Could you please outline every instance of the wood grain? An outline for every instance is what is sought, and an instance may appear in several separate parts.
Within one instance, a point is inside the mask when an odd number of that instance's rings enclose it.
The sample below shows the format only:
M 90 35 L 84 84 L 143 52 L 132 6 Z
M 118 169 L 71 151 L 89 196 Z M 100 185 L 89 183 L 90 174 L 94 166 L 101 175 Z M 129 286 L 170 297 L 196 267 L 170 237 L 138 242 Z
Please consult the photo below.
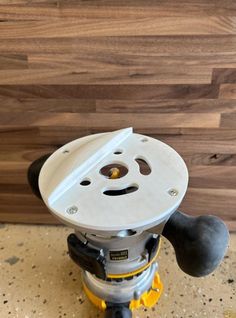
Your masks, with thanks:
M 5 38 L 13 39 L 16 38 L 32 38 L 39 37 L 48 38 L 102 36 L 147 36 L 196 35 L 219 35 L 236 34 L 236 17 L 193 17 L 150 17 L 147 12 L 147 15 L 141 18 L 137 17 L 129 18 L 120 17 L 111 19 L 103 19 L 95 17 L 93 18 L 64 19 L 56 20 L 48 20 L 45 24 L 45 20 L 39 21 L 3 21 L 0 25 L 0 39 Z
M 102 99 L 110 99 L 114 100 L 119 99 L 125 100 L 142 99 L 164 99 L 168 98 L 173 99 L 183 98 L 184 99 L 217 98 L 219 93 L 219 86 L 208 84 L 198 84 L 188 85 L 184 84 L 172 85 L 153 84 L 139 85 L 130 84 L 122 85 L 71 85 L 66 84 L 62 85 L 0 85 L 0 98 L 4 97 L 25 98 L 59 98 L 57 99 L 66 98 L 93 99 L 97 100 Z
M 220 85 L 219 98 L 222 99 L 229 99 L 233 100 L 236 99 L 236 84 L 222 84 Z
M 235 61 L 235 53 L 234 55 L 236 35 L 198 35 L 194 36 L 190 35 L 180 36 L 139 36 L 135 35 L 133 36 L 107 36 L 71 37 L 49 38 L 40 37 L 34 38 L 2 38 L 0 42 L 0 52 L 3 54 L 59 54 L 76 54 L 80 57 L 99 56 L 104 55 L 104 57 L 110 56 L 110 58 L 118 58 L 118 63 L 122 63 L 123 59 L 128 56 L 131 60 L 137 56 L 157 57 L 174 56 L 193 56 L 200 57 L 205 55 L 210 57 L 220 55 L 219 59 L 228 54 Z
M 53 152 L 65 143 L 88 134 L 113 130 L 132 125 L 136 132 L 147 134 L 168 144 L 177 150 L 187 163 L 190 175 L 189 189 L 181 206 L 182 210 L 193 215 L 206 214 L 215 214 L 223 218 L 232 230 L 236 230 L 236 14 L 236 2 L 232 0 L 219 1 L 195 0 L 166 1 L 146 0 L 95 0 L 91 1 L 73 0 L 2 0 L 0 4 L 0 187 L 0 221 L 9 222 L 57 223 L 40 201 L 33 196 L 27 182 L 27 170 L 31 162 L 44 154 Z
M 74 113 L 56 113 L 48 112 L 49 113 L 36 112 L 20 113 L 2 112 L 0 120 L 0 125 L 5 126 L 48 126 L 56 126 L 61 125 L 70 126 L 74 126 L 78 125 L 81 129 L 87 129 L 91 127 L 100 129 L 106 127 L 111 130 L 120 127 L 126 127 L 132 125 L 137 129 L 141 129 L 142 128 L 147 129 L 151 126 L 166 127 L 182 127 L 197 128 L 204 127 L 215 128 L 219 126 L 220 116 L 218 113 L 206 113 L 202 114 L 188 113 L 190 114 L 175 113 L 173 117 L 168 114 L 145 114 L 147 115 L 129 113 L 123 114 L 112 114 L 80 113 L 82 114 Z
M 0 85 L 28 85 L 32 84 L 61 85 L 65 83 L 72 85 L 87 83 L 90 84 L 105 84 L 109 85 L 116 84 L 141 84 L 179 84 L 183 83 L 188 84 L 210 84 L 211 80 L 211 71 L 205 68 L 200 68 L 188 67 L 186 71 L 174 68 L 146 67 L 131 67 L 127 68 L 121 67 L 111 68 L 105 71 L 99 67 L 98 69 L 94 68 L 90 71 L 88 71 L 88 65 L 80 67 L 75 67 L 71 69 L 51 69 L 9 70 L 0 70 Z M 92 63 L 90 63 L 90 67 L 92 67 Z
M 115 47 L 109 51 L 103 50 L 100 52 L 93 50 L 91 46 L 91 50 L 85 53 L 81 48 L 76 54 L 71 53 L 59 54 L 61 53 L 50 54 L 34 53 L 28 54 L 28 68 L 33 69 L 52 69 L 65 68 L 69 69 L 86 67 L 85 68 L 93 67 L 96 69 L 124 69 L 128 67 L 132 68 L 136 67 L 149 68 L 157 68 L 168 73 L 168 69 L 172 72 L 179 72 L 184 70 L 184 73 L 191 69 L 196 72 L 200 70 L 203 71 L 203 75 L 210 73 L 214 81 L 224 74 L 236 73 L 234 68 L 236 65 L 236 56 L 230 52 L 226 52 L 221 54 L 213 53 L 204 53 L 198 52 L 198 54 L 190 53 L 187 55 L 182 54 L 176 55 L 163 52 L 163 55 L 158 54 L 158 52 L 154 52 L 152 54 L 138 54 L 139 52 L 134 53 L 130 56 L 129 52 L 122 51 L 124 52 L 115 51 Z M 24 54 L 19 54 L 18 57 L 24 57 Z M 158 37 L 152 40 L 157 41 Z M 137 37 L 133 40 L 137 41 Z M 96 41 L 100 41 L 99 37 Z M 179 49 L 177 45 L 175 49 Z M 212 67 L 213 69 L 213 76 L 212 73 Z M 108 46 L 109 43 L 105 44 Z

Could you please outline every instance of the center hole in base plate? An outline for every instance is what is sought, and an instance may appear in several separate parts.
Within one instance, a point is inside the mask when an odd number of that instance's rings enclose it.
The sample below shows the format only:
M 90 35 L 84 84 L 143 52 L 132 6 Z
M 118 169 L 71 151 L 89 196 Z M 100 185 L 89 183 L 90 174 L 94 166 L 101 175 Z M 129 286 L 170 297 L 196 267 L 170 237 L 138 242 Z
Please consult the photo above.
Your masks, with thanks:
M 100 169 L 100 173 L 107 178 L 112 179 L 116 179 L 124 177 L 128 172 L 128 168 L 120 164 L 114 163 L 113 163 L 105 166 Z

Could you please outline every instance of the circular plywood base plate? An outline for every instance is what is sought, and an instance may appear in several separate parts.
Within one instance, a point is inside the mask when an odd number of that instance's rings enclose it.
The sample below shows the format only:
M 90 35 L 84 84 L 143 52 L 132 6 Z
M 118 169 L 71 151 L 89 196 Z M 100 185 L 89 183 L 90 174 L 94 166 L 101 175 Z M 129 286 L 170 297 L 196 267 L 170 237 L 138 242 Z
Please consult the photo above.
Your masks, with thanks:
M 68 143 L 51 155 L 42 168 L 39 178 L 39 187 L 44 201 L 52 213 L 63 222 L 81 231 L 93 233 L 105 233 L 116 234 L 123 230 L 143 231 L 164 221 L 178 208 L 186 192 L 188 181 L 188 173 L 185 163 L 178 153 L 169 146 L 153 138 L 134 133 L 131 128 L 118 131 L 87 136 Z M 114 168 L 106 173 L 106 166 Z M 109 173 L 114 174 L 115 178 L 109 177 Z M 143 173 L 143 165 L 147 168 Z M 114 170 L 117 165 L 118 171 Z

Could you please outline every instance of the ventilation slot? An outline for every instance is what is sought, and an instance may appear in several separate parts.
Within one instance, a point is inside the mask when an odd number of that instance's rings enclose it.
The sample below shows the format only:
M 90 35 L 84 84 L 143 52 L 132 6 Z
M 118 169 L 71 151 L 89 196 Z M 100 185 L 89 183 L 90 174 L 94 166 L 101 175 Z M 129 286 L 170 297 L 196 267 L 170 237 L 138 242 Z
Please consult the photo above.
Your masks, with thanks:
M 109 196 L 119 196 L 128 194 L 134 192 L 138 190 L 138 187 L 136 186 L 130 186 L 123 189 L 117 190 L 107 190 L 102 193 Z
M 142 175 L 149 175 L 151 173 L 151 169 L 147 162 L 143 159 L 141 158 L 137 158 L 134 160 L 138 163 L 139 167 L 139 170 Z
M 86 179 L 82 181 L 81 180 L 80 185 L 85 186 L 86 186 L 90 185 L 91 181 L 87 179 Z

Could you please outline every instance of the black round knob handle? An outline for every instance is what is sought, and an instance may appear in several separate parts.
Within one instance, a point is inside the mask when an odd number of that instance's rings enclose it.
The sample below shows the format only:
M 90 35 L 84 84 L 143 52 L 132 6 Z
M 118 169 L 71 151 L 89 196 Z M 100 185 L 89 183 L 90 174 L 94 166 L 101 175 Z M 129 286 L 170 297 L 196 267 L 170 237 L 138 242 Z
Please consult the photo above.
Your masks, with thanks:
M 28 182 L 33 192 L 38 198 L 42 199 L 41 194 L 39 188 L 38 180 L 41 169 L 46 160 L 48 159 L 51 154 L 46 154 L 32 162 L 28 169 L 27 178 L 28 176 Z
M 207 275 L 214 271 L 223 258 L 227 249 L 229 238 L 229 232 L 224 222 L 216 216 L 201 216 L 195 217 L 187 215 L 178 211 L 176 211 L 169 219 L 165 225 L 162 234 L 164 236 L 170 241 L 174 248 L 178 265 L 184 272 L 192 276 L 199 277 Z
M 132 313 L 131 311 L 128 307 L 121 305 L 115 305 L 110 307 L 109 307 L 106 309 L 105 316 L 104 318 L 130 318 L 132 317 Z

